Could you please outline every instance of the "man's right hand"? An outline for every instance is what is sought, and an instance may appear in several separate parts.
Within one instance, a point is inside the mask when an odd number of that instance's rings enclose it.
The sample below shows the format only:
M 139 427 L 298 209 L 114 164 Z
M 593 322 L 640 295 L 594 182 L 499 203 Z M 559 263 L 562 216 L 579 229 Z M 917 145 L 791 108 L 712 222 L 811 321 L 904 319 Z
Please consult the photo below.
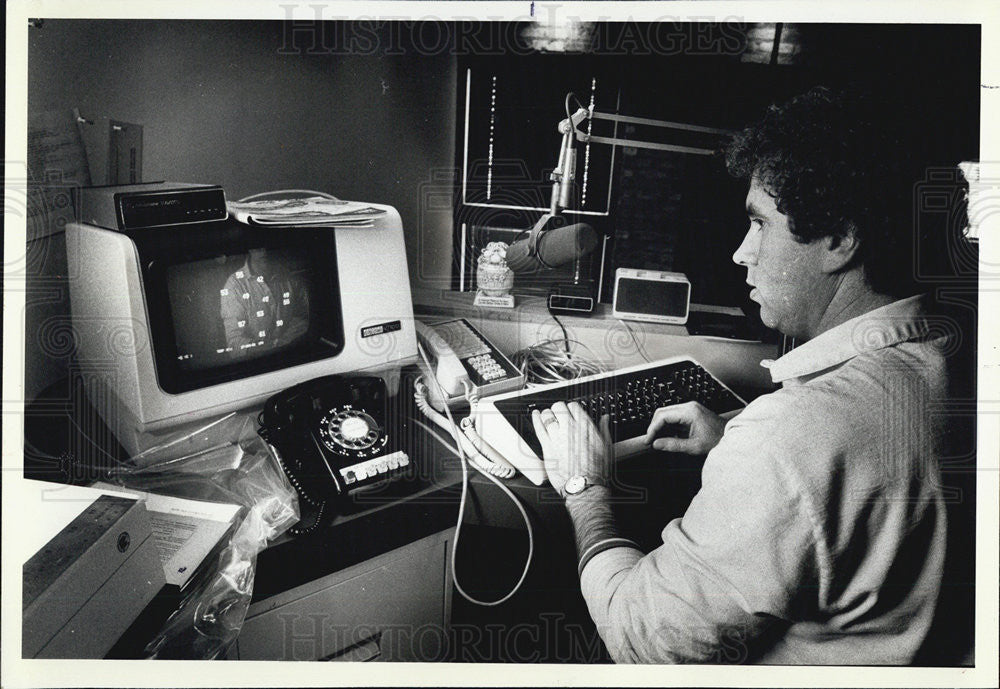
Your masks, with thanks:
M 660 408 L 654 414 L 644 439 L 646 444 L 658 450 L 696 455 L 706 455 L 720 440 L 724 432 L 726 421 L 699 403 L 694 401 Z M 687 437 L 656 437 L 661 433 L 671 425 L 687 426 Z

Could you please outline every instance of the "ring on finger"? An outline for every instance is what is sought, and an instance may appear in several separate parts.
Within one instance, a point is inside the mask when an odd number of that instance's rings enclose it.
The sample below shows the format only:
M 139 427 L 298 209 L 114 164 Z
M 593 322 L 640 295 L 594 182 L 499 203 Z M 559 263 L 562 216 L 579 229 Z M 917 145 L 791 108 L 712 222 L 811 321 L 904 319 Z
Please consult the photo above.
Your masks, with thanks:
M 548 410 L 542 413 L 541 421 L 543 426 L 547 428 L 550 425 L 558 422 L 558 420 L 555 415 L 555 414 Z

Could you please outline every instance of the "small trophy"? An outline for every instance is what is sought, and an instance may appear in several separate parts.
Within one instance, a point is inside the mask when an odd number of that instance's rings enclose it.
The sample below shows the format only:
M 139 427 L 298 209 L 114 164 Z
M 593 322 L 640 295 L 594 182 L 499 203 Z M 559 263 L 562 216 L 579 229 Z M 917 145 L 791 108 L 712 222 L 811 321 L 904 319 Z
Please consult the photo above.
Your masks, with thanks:
M 499 308 L 514 308 L 514 297 L 509 293 L 513 286 L 514 274 L 508 265 L 506 259 L 508 244 L 501 242 L 489 242 L 482 250 L 478 258 L 477 273 L 477 284 L 478 290 L 474 302 L 475 306 L 485 306 Z

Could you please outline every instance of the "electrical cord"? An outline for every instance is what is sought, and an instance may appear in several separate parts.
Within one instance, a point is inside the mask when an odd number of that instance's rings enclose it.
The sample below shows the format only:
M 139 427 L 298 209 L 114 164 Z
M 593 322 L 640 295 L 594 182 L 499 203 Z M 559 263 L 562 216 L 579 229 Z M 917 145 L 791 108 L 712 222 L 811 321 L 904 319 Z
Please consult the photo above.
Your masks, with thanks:
M 444 410 L 450 425 L 449 430 L 456 444 L 456 448 L 449 448 L 457 451 L 462 469 L 462 489 L 454 541 L 451 554 L 450 567 L 455 588 L 463 598 L 476 605 L 491 607 L 504 603 L 518 592 L 526 578 L 533 558 L 534 546 L 533 530 L 526 510 L 510 489 L 487 471 L 483 470 L 466 456 L 461 440 L 462 436 L 446 404 Z M 457 574 L 456 560 L 464 514 L 469 488 L 469 480 L 468 467 L 469 463 L 489 480 L 498 486 L 512 501 L 520 512 L 526 526 L 528 539 L 528 552 L 524 568 L 519 579 L 509 593 L 494 601 L 484 601 L 474 598 L 461 587 Z M 433 370 L 423 346 L 418 342 L 418 352 L 428 369 Z M 448 399 L 437 380 L 431 376 L 442 399 Z
M 568 331 L 562 322 L 549 308 L 549 314 L 557 324 L 562 332 L 562 339 L 551 338 L 537 342 L 516 352 L 511 358 L 512 362 L 527 379 L 527 385 L 533 387 L 538 385 L 558 382 L 606 372 L 606 368 L 592 350 L 581 342 L 570 337 Z M 581 350 L 585 350 L 587 357 L 582 357 L 574 353 L 572 345 Z
M 574 92 L 568 92 L 566 96 L 564 101 L 566 114 L 568 120 L 571 120 L 572 116 L 570 109 L 570 101 L 572 100 L 576 102 L 578 108 L 582 109 L 586 109 L 581 102 L 577 97 Z
M 564 339 L 565 350 L 568 356 L 571 354 L 569 346 L 569 336 L 567 330 L 559 318 L 554 314 L 550 307 L 549 311 L 550 315 L 555 321 L 559 326 L 562 331 Z
M 647 364 L 652 362 L 645 352 L 632 328 L 628 324 L 626 321 L 619 319 L 619 321 L 625 328 L 631 337 L 636 347 L 637 351 Z
M 564 381 L 605 372 L 606 368 L 598 362 L 597 358 L 587 346 L 576 340 L 566 338 L 562 340 L 550 339 L 540 341 L 515 353 L 512 357 L 512 361 L 526 377 L 529 385 L 537 385 Z M 570 344 L 587 351 L 591 358 L 579 357 L 570 350 Z
M 451 444 L 431 426 L 418 419 L 414 419 L 413 423 L 422 428 L 426 432 L 433 437 L 446 449 L 450 451 L 457 456 L 459 455 L 459 450 L 455 445 Z

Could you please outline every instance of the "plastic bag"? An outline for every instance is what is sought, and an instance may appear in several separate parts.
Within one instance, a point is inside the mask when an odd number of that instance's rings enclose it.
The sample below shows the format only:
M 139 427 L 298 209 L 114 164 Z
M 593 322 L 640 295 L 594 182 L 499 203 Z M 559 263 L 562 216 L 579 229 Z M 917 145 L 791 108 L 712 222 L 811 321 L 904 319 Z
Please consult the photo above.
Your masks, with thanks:
M 109 479 L 123 487 L 186 498 L 229 502 L 244 506 L 242 516 L 212 567 L 201 573 L 184 596 L 179 607 L 145 648 L 148 658 L 193 659 L 211 659 L 224 657 L 241 630 L 252 596 L 257 553 L 299 519 L 297 496 L 266 445 L 256 434 L 256 419 L 253 415 L 232 413 L 195 430 L 155 438 L 157 443 L 114 471 Z

